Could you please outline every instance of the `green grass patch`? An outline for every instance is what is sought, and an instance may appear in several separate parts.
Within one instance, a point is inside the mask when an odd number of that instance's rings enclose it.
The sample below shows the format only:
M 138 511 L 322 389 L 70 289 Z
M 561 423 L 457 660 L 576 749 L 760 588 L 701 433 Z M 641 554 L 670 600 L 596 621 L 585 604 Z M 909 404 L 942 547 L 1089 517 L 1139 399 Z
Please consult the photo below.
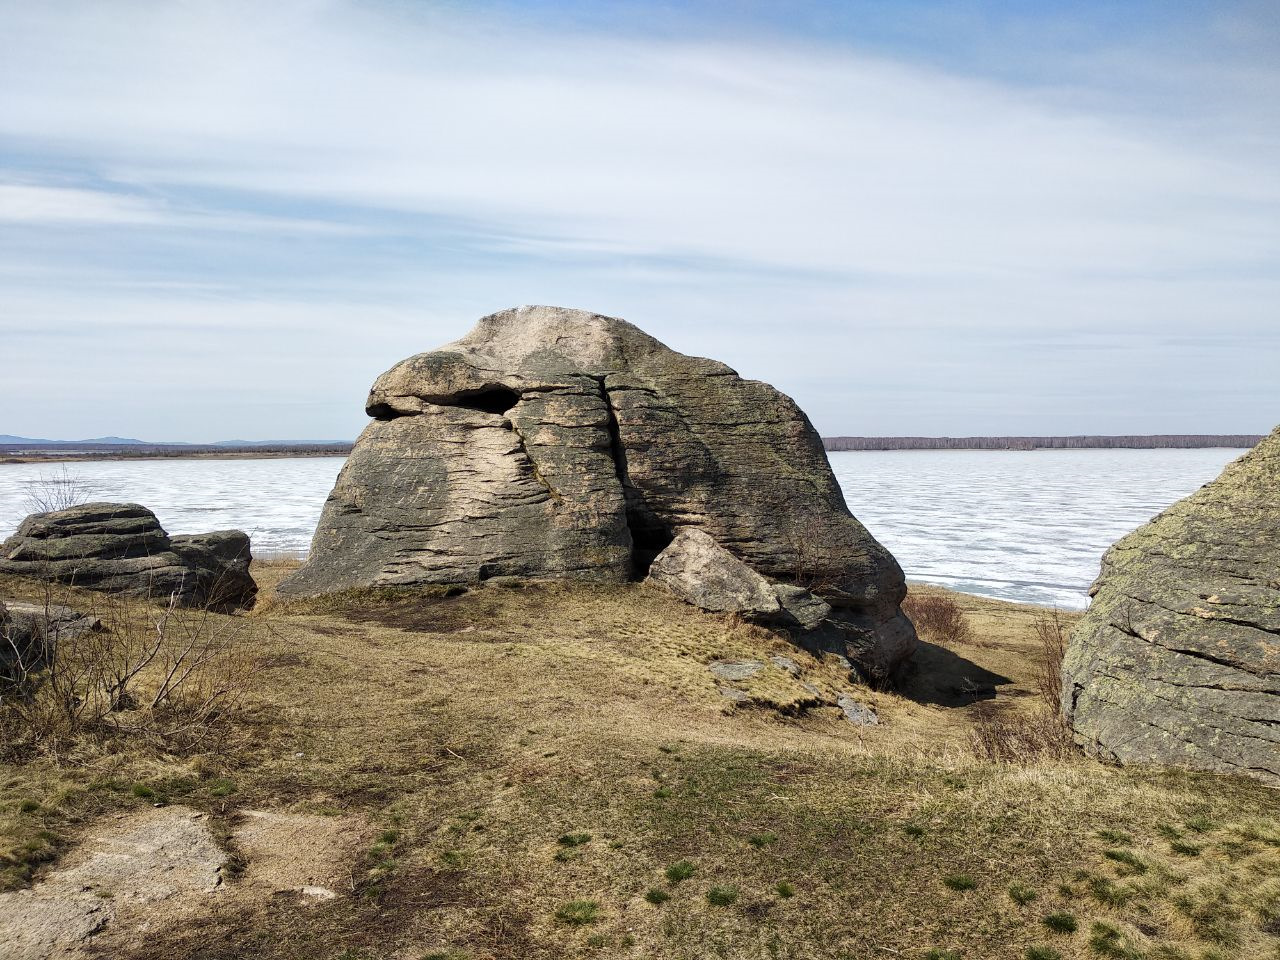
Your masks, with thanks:
M 561 905 L 555 911 L 554 916 L 557 921 L 572 926 L 579 926 L 592 924 L 596 922 L 599 916 L 600 905 L 594 900 L 576 900 Z
M 1173 898 L 1174 907 L 1189 920 L 1197 937 L 1203 941 L 1224 947 L 1238 947 L 1242 939 L 1239 923 L 1244 913 L 1234 902 L 1226 890 L 1217 886 L 1181 894 Z
M 1087 879 L 1087 887 L 1089 894 L 1097 901 L 1102 904 L 1113 907 L 1122 906 L 1132 899 L 1134 892 L 1131 888 L 1119 886 L 1109 879 L 1104 877 L 1093 876 Z
M 1026 960 L 1062 960 L 1062 954 L 1057 950 L 1049 946 L 1043 945 L 1033 945 L 1028 947 L 1025 952 L 1025 956 Z
M 950 889 L 959 892 L 964 892 L 976 889 L 977 883 L 973 878 L 966 874 L 952 874 L 943 878 L 943 884 Z
M 795 896 L 797 890 L 790 882 L 782 881 L 775 886 L 775 891 L 780 898 L 785 899 L 789 899 Z
M 693 876 L 696 871 L 696 866 L 691 861 L 685 860 L 681 860 L 668 866 L 665 872 L 666 879 L 673 886 Z
M 656 906 L 662 905 L 670 899 L 670 894 L 666 891 L 656 887 L 648 889 L 643 898 L 649 903 Z
M 1075 916 L 1065 912 L 1059 912 L 1046 915 L 1042 921 L 1045 927 L 1054 932 L 1065 934 L 1073 933 L 1078 930 L 1079 925 Z
M 581 832 L 574 832 L 572 833 L 567 833 L 559 837 L 557 843 L 563 847 L 570 848 L 583 846 L 591 841 L 592 837 L 591 833 Z
M 737 902 L 739 894 L 738 888 L 731 886 L 714 886 L 707 890 L 706 897 L 708 903 L 715 906 L 726 907 L 731 906 Z
M 1146 863 L 1130 850 L 1115 848 L 1105 850 L 1102 856 L 1117 864 L 1123 875 L 1138 874 L 1145 874 L 1148 868 Z
M 1012 883 L 1008 888 L 1008 894 L 1011 899 L 1020 906 L 1024 906 L 1032 902 L 1037 899 L 1038 894 L 1036 890 L 1028 886 L 1017 883 Z
M 1118 927 L 1098 920 L 1092 924 L 1088 943 L 1091 951 L 1098 956 L 1126 960 L 1140 960 L 1142 955 L 1123 932 Z
M 1133 837 L 1129 834 L 1121 831 L 1110 829 L 1102 829 L 1097 832 L 1097 836 L 1107 842 L 1116 845 L 1129 845 L 1133 843 Z
M 748 838 L 748 843 L 754 847 L 758 848 L 762 848 L 774 843 L 777 841 L 777 835 L 771 832 L 759 833 Z

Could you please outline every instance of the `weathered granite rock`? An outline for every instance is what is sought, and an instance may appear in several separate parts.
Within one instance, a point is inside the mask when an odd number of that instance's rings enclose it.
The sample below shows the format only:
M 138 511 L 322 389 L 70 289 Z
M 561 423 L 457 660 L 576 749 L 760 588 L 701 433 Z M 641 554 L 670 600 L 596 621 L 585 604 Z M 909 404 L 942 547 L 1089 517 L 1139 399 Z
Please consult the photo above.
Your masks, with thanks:
M 474 582 L 499 576 L 580 578 L 616 582 L 641 577 L 682 526 L 700 528 L 764 577 L 821 586 L 815 590 L 845 618 L 856 658 L 870 653 L 877 670 L 890 670 L 914 649 L 915 633 L 899 609 L 906 583 L 894 558 L 850 515 L 815 430 L 793 401 L 766 384 L 742 379 L 722 363 L 678 354 L 623 320 L 554 307 L 523 307 L 484 317 L 464 339 L 403 361 L 377 379 L 366 404 L 373 421 L 360 437 L 325 506 L 306 565 L 279 586 L 282 594 L 307 595 L 373 585 Z
M 1064 665 L 1063 708 L 1079 741 L 1090 753 L 1128 763 L 1150 762 L 1249 774 L 1280 781 L 1280 431 L 1279 427 L 1248 454 L 1228 466 L 1220 477 L 1115 544 L 1107 553 L 1092 591 L 1094 602 L 1072 634 Z
M 662 586 L 684 601 L 710 612 L 738 613 L 751 617 L 759 618 L 777 615 L 782 609 L 777 595 L 770 581 L 725 550 L 708 534 L 696 528 L 689 527 L 681 530 L 670 544 L 654 560 L 649 570 L 648 580 Z
M 843 713 L 847 721 L 857 726 L 878 725 L 880 721 L 874 709 L 859 702 L 851 694 L 840 694 L 837 700 L 837 705 Z
M 660 585 L 684 601 L 707 611 L 737 613 L 752 621 L 769 627 L 784 628 L 798 645 L 813 652 L 853 656 L 857 664 L 851 668 L 857 679 L 877 683 L 891 679 L 907 654 L 900 648 L 874 637 L 871 643 L 857 624 L 809 590 L 794 584 L 771 582 L 720 546 L 710 535 L 694 528 L 683 528 L 670 545 L 654 559 L 647 581 Z
M 21 681 L 44 666 L 56 651 L 59 643 L 102 628 L 99 618 L 84 614 L 64 605 L 27 603 L 19 601 L 0 602 L 0 681 Z
M 754 660 L 741 660 L 735 661 L 717 660 L 709 663 L 708 668 L 714 676 L 721 680 L 736 681 L 743 681 L 751 678 L 764 669 L 765 665 L 762 661 Z
M 247 570 L 250 560 L 249 537 L 236 530 L 170 539 L 150 510 L 138 504 L 92 503 L 29 516 L 0 548 L 0 572 L 60 582 L 91 590 L 167 600 L 173 595 L 180 605 L 226 609 L 251 606 L 257 589 Z

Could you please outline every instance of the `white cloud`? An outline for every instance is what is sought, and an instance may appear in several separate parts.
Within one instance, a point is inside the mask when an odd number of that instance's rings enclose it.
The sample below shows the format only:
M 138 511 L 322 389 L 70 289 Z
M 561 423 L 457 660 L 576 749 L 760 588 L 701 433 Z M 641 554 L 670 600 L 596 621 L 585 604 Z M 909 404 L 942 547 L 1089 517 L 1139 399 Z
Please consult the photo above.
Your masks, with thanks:
M 1196 98 L 1143 111 L 1141 91 L 1119 91 L 1103 71 L 1125 63 L 1113 49 L 1090 63 L 1099 72 L 1045 89 L 983 80 L 831 45 L 757 41 L 660 40 L 532 27 L 441 10 L 320 0 L 249 2 L 4 4 L 5 31 L 0 36 L 0 133 L 24 153 L 87 169 L 107 190 L 26 181 L 0 187 L 0 217 L 12 230 L 71 223 L 174 231 L 354 235 L 293 283 L 316 283 L 339 302 L 404 305 L 417 295 L 433 311 L 554 300 L 633 316 L 796 390 L 837 430 L 842 409 L 812 386 L 874 348 L 877 363 L 909 364 L 902 349 L 938 350 L 948 383 L 995 379 L 1038 336 L 1062 342 L 1095 330 L 1129 336 L 1210 326 L 1228 339 L 1255 338 L 1247 364 L 1280 357 L 1272 319 L 1280 272 L 1280 135 L 1270 110 L 1242 89 L 1275 90 L 1280 69 L 1195 66 Z M 385 255 L 367 244 L 389 219 L 399 231 L 444 218 L 477 245 L 464 266 L 435 264 L 454 248 Z M 1138 369 L 1130 401 L 1153 417 L 1175 406 L 1160 371 Z M 316 312 L 309 336 L 323 339 L 360 320 L 355 312 Z M 107 266 L 140 283 L 177 283 L 141 262 Z M 1134 57 L 1124 67 L 1126 83 L 1167 70 L 1168 62 Z M 955 409 L 920 396 L 918 430 Z M 1090 380 L 1089 360 L 1073 354 L 1077 370 L 1054 364 L 1052 376 Z M 1006 407 L 1026 403 L 1035 382 L 1011 382 Z M 239 296 L 271 340 L 271 318 Z M 795 359 L 768 346 L 782 328 Z M 200 307 L 196 298 L 164 303 L 177 314 Z M 409 332 L 413 350 L 433 346 L 422 331 Z M 1051 420 L 1054 398 L 1033 405 Z M 323 386 L 299 373 L 299 391 Z M 1192 371 L 1185 349 L 1171 366 Z M 80 300 L 52 312 L 73 318 Z M 907 414 L 884 431 L 910 430 Z M 35 298 L 63 296 L 53 283 Z M 1104 421 L 1112 409 L 1081 410 Z M 1274 388 L 1258 404 L 1280 402 Z

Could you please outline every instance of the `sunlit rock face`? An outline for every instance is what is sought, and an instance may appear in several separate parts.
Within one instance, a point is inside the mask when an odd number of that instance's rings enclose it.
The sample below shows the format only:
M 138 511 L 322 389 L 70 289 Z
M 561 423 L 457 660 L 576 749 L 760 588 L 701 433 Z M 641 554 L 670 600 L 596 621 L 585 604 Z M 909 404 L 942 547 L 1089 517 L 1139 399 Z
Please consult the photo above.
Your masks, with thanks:
M 1064 665 L 1064 708 L 1079 741 L 1090 753 L 1128 763 L 1169 763 L 1280 780 L 1280 431 L 1280 427 L 1249 453 L 1226 468 L 1220 477 L 1115 544 L 1107 553 L 1093 588 L 1094 602 L 1073 633 Z
M 914 649 L 915 633 L 898 608 L 906 590 L 900 566 L 849 512 L 814 428 L 793 401 L 767 384 L 743 379 L 721 362 L 678 354 L 627 322 L 578 310 L 537 306 L 508 310 L 483 318 L 465 338 L 407 359 L 377 378 L 365 407 L 373 420 L 361 435 L 325 506 L 307 564 L 280 587 L 285 594 L 317 594 L 371 585 L 468 584 L 496 577 L 563 577 L 612 582 L 638 579 L 681 527 L 697 527 L 762 575 L 810 587 L 840 613 L 847 650 L 875 677 L 888 676 Z

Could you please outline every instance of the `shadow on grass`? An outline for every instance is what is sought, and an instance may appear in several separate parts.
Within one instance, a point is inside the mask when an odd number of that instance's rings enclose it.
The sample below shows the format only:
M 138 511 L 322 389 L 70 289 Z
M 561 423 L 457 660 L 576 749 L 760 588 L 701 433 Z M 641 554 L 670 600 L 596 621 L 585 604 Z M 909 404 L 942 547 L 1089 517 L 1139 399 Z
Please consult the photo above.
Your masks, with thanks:
M 1010 678 L 988 670 L 969 660 L 939 645 L 920 640 L 912 665 L 899 690 L 902 695 L 918 703 L 951 707 L 963 707 L 982 701 L 995 699 L 999 686 L 1014 683 Z

